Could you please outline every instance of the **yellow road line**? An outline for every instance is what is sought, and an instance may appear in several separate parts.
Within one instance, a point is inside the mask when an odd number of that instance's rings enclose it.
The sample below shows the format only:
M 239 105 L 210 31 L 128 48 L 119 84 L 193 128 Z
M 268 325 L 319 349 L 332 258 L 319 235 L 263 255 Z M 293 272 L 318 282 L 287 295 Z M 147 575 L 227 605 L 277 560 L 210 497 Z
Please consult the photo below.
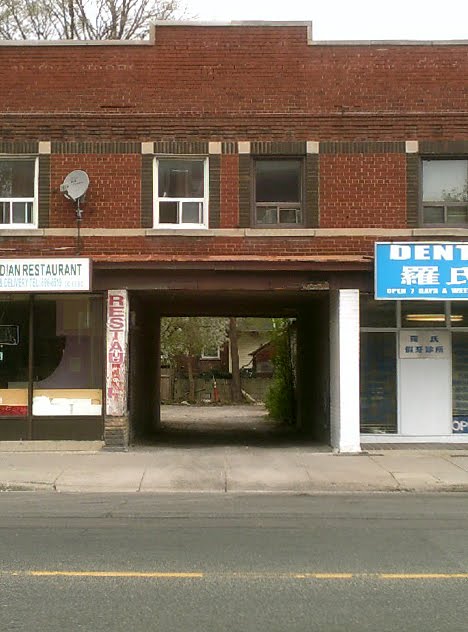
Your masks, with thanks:
M 83 577 L 98 577 L 143 578 L 204 578 L 204 573 L 182 572 L 148 572 L 126 571 L 26 571 L 25 574 L 31 576 L 37 577 L 60 576 Z
M 302 574 L 295 574 L 291 576 L 300 579 L 298 578 L 311 579 L 350 579 L 356 576 L 352 573 L 304 573 Z

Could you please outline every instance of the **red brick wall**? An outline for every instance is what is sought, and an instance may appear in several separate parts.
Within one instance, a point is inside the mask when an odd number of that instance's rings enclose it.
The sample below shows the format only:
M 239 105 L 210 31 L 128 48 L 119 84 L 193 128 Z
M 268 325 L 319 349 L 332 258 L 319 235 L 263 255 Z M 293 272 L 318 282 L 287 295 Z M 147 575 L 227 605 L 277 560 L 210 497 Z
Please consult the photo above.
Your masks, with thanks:
M 222 155 L 221 160 L 221 228 L 237 228 L 239 221 L 239 160 L 238 155 Z
M 257 237 L 242 238 L 214 237 L 175 237 L 171 236 L 133 237 L 110 236 L 82 237 L 81 249 L 83 255 L 91 256 L 97 260 L 126 259 L 134 258 L 143 261 L 175 261 L 184 260 L 190 263 L 201 260 L 215 260 L 219 257 L 234 261 L 238 258 L 259 258 L 269 261 L 274 261 L 276 257 L 291 258 L 324 255 L 373 255 L 374 238 L 370 237 L 306 237 L 298 235 L 298 237 L 261 238 Z M 75 246 L 75 237 L 22 238 L 14 237 L 4 241 L 3 256 L 11 256 L 12 252 L 29 256 L 52 255 L 61 252 L 63 256 L 73 253 Z
M 385 44 L 348 46 L 308 45 L 305 26 L 275 27 L 201 27 L 169 26 L 156 28 L 156 42 L 145 45 L 67 46 L 0 46 L 0 140 L 113 140 L 146 141 L 191 139 L 228 141 L 295 140 L 391 141 L 468 139 L 467 45 L 394 46 Z M 319 157 L 320 228 L 406 228 L 406 157 L 404 153 L 335 153 L 333 148 Z M 83 253 L 97 258 L 198 259 L 254 257 L 267 259 L 340 254 L 373 255 L 373 238 L 343 237 L 316 238 L 300 236 L 264 238 L 172 237 L 83 237 Z M 92 182 L 84 207 L 83 228 L 141 228 L 141 156 L 134 153 L 90 154 L 52 154 L 50 228 L 75 226 L 73 207 L 58 190 L 66 174 L 73 169 L 86 169 Z M 220 228 L 237 228 L 239 220 L 239 155 L 224 153 L 221 157 Z M 74 252 L 75 238 L 2 237 L 3 253 L 36 255 Z
M 58 154 L 51 157 L 51 191 L 50 228 L 75 226 L 75 205 L 64 197 L 59 188 L 67 174 L 76 169 L 85 170 L 90 178 L 90 184 L 83 207 L 82 228 L 141 228 L 140 194 L 141 186 L 141 156 L 132 154 Z
M 114 110 L 168 114 L 187 112 L 211 113 L 219 116 L 225 113 L 336 112 L 341 114 L 343 110 L 401 112 L 466 110 L 467 97 L 461 77 L 468 73 L 467 46 L 308 46 L 305 27 L 263 27 L 229 28 L 164 26 L 157 29 L 155 44 L 143 46 L 36 46 L 0 47 L 0 65 L 11 70 L 2 76 L 0 110 L 10 112 L 104 112 Z M 23 98 L 26 85 L 28 98 Z M 434 88 L 443 85 L 445 90 Z
M 164 26 L 156 29 L 155 44 L 127 46 L 0 46 L 0 75 L 2 79 L 0 111 L 7 115 L 3 122 L 4 132 L 19 137 L 41 134 L 44 138 L 82 138 L 91 133 L 104 137 L 146 139 L 156 134 L 166 137 L 189 135 L 217 139 L 244 139 L 248 131 L 259 139 L 289 137 L 318 139 L 447 138 L 466 137 L 468 98 L 465 88 L 468 65 L 467 45 L 371 45 L 341 46 L 307 45 L 306 26 L 278 27 L 200 27 Z
M 395 154 L 330 154 L 320 156 L 319 181 L 320 219 L 320 227 L 406 227 L 406 156 Z

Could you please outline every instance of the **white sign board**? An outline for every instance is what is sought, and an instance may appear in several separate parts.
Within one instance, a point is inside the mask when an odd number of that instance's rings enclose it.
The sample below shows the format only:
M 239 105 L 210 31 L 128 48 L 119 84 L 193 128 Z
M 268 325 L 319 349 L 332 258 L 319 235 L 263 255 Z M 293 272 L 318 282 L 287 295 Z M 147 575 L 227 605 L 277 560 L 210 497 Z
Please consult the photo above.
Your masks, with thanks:
M 106 415 L 111 416 L 124 416 L 127 411 L 128 338 L 129 306 L 127 290 L 109 290 L 107 304 L 107 360 L 106 383 L 107 394 L 106 403 Z
M 0 292 L 22 292 L 89 291 L 91 286 L 91 267 L 89 258 L 74 257 L 76 258 L 34 258 L 0 259 Z
M 448 331 L 434 330 L 430 331 L 424 330 L 401 330 L 399 336 L 399 357 L 407 359 L 419 359 L 423 358 L 444 359 L 450 357 L 450 335 Z

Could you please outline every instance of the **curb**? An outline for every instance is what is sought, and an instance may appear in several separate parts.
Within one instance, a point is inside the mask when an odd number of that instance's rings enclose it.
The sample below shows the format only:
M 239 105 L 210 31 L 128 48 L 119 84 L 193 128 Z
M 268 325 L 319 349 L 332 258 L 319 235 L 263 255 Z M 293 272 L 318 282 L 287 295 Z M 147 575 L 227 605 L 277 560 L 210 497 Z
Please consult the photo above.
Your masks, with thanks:
M 255 494 L 271 494 L 311 496 L 322 494 L 358 494 L 375 493 L 396 494 L 447 493 L 468 493 L 468 484 L 409 487 L 376 487 L 361 485 L 332 485 L 308 489 L 240 489 L 221 491 L 217 489 L 197 489 L 191 488 L 187 489 L 175 488 L 171 490 L 163 489 L 144 490 L 107 488 L 103 485 L 100 489 L 69 485 L 64 488 L 59 488 L 54 484 L 38 482 L 17 483 L 12 482 L 8 483 L 0 483 L 0 492 L 48 492 L 68 494 L 150 494 L 154 495 L 163 494 L 220 494 L 224 495 Z

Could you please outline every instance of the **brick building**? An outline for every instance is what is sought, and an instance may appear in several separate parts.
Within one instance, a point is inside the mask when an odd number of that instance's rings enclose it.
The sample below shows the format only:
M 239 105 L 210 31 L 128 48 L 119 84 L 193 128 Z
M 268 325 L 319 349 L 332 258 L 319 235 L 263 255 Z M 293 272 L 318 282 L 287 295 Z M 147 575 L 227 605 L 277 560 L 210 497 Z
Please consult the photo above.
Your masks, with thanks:
M 468 414 L 468 313 L 463 302 L 432 294 L 432 301 L 412 300 L 404 288 L 380 301 L 374 300 L 374 242 L 463 244 L 467 236 L 468 120 L 468 42 L 313 42 L 310 25 L 303 23 L 245 23 L 221 25 L 158 23 L 148 41 L 94 42 L 1 42 L 0 227 L 0 439 L 103 438 L 108 445 L 125 445 L 131 435 L 147 433 L 158 423 L 158 321 L 164 315 L 296 316 L 297 320 L 298 425 L 305 431 L 343 451 L 359 451 L 361 439 L 463 441 L 463 416 Z M 421 336 L 442 336 L 440 357 L 408 356 L 419 327 Z M 64 182 L 79 188 L 85 171 L 90 182 L 77 221 L 77 205 L 60 190 Z

